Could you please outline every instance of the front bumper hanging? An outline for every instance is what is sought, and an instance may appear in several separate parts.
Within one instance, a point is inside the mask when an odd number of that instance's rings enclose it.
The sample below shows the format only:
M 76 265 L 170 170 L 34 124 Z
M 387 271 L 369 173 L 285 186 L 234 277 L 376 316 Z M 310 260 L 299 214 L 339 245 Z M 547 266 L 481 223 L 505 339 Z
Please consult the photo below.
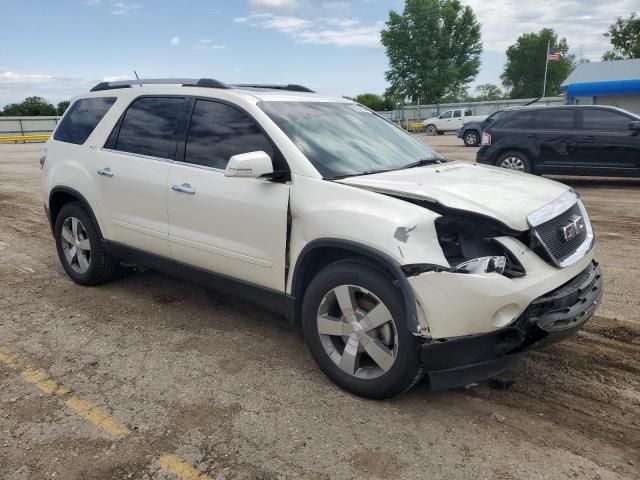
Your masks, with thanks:
M 514 363 L 528 350 L 558 342 L 572 335 L 593 315 L 603 295 L 602 274 L 599 265 L 594 261 L 583 271 L 564 285 L 534 300 L 520 317 L 511 325 L 503 329 L 488 333 L 455 338 L 448 340 L 424 343 L 421 348 L 421 357 L 433 390 L 447 389 L 467 385 L 492 376 L 506 369 Z

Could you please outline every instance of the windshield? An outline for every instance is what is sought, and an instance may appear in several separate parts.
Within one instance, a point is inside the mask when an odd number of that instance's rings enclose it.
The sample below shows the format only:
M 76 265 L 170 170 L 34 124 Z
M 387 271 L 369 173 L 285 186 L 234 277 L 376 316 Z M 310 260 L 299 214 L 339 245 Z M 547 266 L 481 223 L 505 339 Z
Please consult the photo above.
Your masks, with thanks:
M 415 162 L 441 158 L 431 149 L 407 133 L 362 106 L 350 103 L 330 102 L 288 102 L 269 101 L 259 103 L 260 107 L 284 132 L 306 156 L 323 177 L 328 178 L 364 174 L 403 168 Z

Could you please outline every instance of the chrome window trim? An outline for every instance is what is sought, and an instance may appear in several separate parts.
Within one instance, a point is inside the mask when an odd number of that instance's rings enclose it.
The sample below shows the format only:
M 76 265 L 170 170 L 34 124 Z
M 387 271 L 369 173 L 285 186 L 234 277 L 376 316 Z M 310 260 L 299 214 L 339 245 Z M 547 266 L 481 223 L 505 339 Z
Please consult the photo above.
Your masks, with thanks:
M 591 222 L 583 203 L 576 192 L 569 190 L 564 194 L 540 209 L 530 214 L 527 218 L 529 224 L 535 237 L 553 261 L 556 266 L 563 268 L 572 265 L 584 257 L 595 246 L 595 237 Z M 535 227 L 552 219 L 565 212 L 577 203 L 585 223 L 586 229 L 585 240 L 576 249 L 573 253 L 562 261 L 558 261 L 542 240 Z
M 132 152 L 128 152 L 123 150 L 116 150 L 102 147 L 101 150 L 106 152 L 132 156 L 139 158 L 151 160 L 159 161 L 167 163 L 173 163 L 174 160 L 166 158 L 147 155 Z
M 191 167 L 214 172 L 223 173 L 225 172 L 225 169 L 220 169 L 215 167 L 211 167 L 197 164 L 181 161 L 176 160 L 172 163 L 179 165 Z

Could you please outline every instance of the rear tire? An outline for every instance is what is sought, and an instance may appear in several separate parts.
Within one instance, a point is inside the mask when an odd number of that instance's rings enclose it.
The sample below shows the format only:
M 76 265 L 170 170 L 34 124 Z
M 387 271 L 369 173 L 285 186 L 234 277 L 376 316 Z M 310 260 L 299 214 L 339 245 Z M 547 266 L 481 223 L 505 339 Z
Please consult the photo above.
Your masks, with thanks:
M 119 263 L 107 254 L 101 242 L 101 236 L 91 217 L 80 202 L 72 202 L 63 206 L 55 219 L 54 236 L 59 259 L 65 271 L 74 282 L 81 285 L 90 286 L 100 284 L 111 280 L 118 271 Z
M 446 132 L 443 131 L 437 131 L 437 135 L 442 135 Z
M 470 130 L 470 131 L 465 132 L 463 136 L 463 139 L 465 146 L 470 147 L 476 147 L 480 142 L 480 136 L 478 132 L 474 130 Z
M 526 155 L 518 151 L 509 151 L 499 156 L 497 161 L 496 161 L 495 165 L 499 167 L 518 171 L 528 173 L 532 173 L 531 163 L 530 162 Z
M 314 277 L 306 290 L 302 308 L 302 323 L 304 336 L 309 349 L 321 370 L 335 383 L 343 389 L 360 396 L 376 399 L 388 398 L 400 394 L 415 384 L 422 376 L 418 339 L 408 331 L 400 293 L 388 276 L 381 271 L 354 260 L 343 260 L 327 266 Z

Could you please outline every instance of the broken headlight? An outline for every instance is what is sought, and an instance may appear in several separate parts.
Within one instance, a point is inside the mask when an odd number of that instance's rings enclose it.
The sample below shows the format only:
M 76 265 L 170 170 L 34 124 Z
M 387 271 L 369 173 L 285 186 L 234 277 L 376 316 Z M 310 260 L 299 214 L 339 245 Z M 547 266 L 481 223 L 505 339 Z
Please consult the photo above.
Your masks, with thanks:
M 437 219 L 435 223 L 439 242 L 445 256 L 451 267 L 451 271 L 462 273 L 488 273 L 495 272 L 511 278 L 525 275 L 524 269 L 509 250 L 495 240 L 495 237 L 508 235 L 512 232 L 505 232 L 499 225 L 494 225 L 488 220 L 469 217 L 444 216 Z

